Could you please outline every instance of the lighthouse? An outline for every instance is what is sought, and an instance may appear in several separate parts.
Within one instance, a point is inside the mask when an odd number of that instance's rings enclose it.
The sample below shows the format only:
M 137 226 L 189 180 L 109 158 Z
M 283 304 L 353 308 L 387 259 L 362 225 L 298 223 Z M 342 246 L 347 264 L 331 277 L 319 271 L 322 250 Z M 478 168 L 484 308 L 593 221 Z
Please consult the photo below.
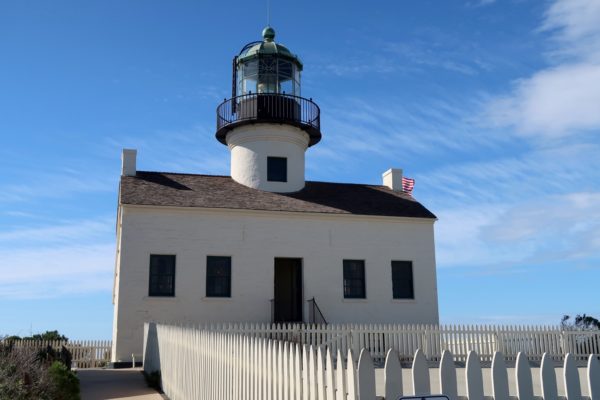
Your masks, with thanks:
M 251 188 L 272 192 L 287 193 L 300 191 L 305 185 L 305 153 L 308 148 L 318 143 L 321 138 L 320 121 L 320 109 L 314 101 L 301 96 L 301 74 L 303 67 L 300 58 L 283 45 L 275 41 L 275 30 L 268 25 L 262 32 L 262 41 L 247 43 L 233 59 L 232 97 L 224 101 L 217 108 L 217 127 L 216 138 L 231 150 L 231 176 L 234 181 Z
M 391 169 L 385 172 L 381 184 L 305 181 L 305 152 L 321 140 L 320 108 L 301 92 L 302 62 L 298 56 L 276 41 L 275 32 L 270 26 L 262 31 L 262 40 L 246 44 L 233 59 L 232 95 L 217 106 L 216 140 L 230 148 L 231 174 L 227 176 L 185 171 L 175 172 L 138 170 L 136 149 L 123 149 L 117 218 L 116 259 L 113 292 L 114 313 L 112 359 L 113 365 L 131 365 L 131 358 L 143 359 L 144 322 L 159 321 L 175 324 L 238 323 L 388 323 L 439 324 L 438 312 L 434 236 L 435 215 L 403 189 L 402 169 Z

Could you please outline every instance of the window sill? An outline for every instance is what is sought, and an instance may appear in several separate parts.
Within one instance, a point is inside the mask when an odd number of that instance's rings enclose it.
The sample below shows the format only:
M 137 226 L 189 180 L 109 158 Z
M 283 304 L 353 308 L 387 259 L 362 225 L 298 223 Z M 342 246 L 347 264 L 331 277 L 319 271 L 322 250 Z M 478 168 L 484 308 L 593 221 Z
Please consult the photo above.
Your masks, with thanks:
M 344 298 L 343 297 L 342 302 L 355 303 L 367 303 L 369 299 L 365 298 Z
M 179 302 L 179 298 L 178 298 L 175 296 L 145 296 L 144 295 L 143 300 L 154 301 L 160 301 L 175 302 Z
M 417 302 L 416 299 L 393 299 L 392 298 L 391 303 L 415 303 Z
M 206 297 L 202 297 L 202 301 L 215 302 L 229 302 L 233 300 L 232 297 L 210 297 L 204 296 Z

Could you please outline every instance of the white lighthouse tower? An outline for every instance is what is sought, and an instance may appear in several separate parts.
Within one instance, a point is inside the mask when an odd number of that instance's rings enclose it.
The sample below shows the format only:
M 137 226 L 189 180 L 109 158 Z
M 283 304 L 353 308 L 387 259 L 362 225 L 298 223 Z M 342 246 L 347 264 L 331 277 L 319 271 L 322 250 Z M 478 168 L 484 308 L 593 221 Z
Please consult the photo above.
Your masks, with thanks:
M 232 98 L 225 101 L 217 107 L 217 139 L 228 146 L 231 152 L 231 176 L 236 182 L 255 189 L 282 193 L 299 191 L 305 187 L 305 150 L 320 141 L 320 109 L 312 100 L 301 97 L 300 77 L 303 66 L 299 58 L 282 45 L 275 42 L 275 31 L 269 26 L 262 31 L 263 40 L 247 44 L 233 60 L 233 83 Z

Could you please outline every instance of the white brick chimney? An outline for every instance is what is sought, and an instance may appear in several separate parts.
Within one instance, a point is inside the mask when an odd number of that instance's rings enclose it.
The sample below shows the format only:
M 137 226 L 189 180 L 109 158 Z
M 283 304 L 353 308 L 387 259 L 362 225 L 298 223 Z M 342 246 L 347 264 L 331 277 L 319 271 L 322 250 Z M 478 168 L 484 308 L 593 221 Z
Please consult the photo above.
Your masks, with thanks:
M 122 149 L 122 167 L 121 176 L 136 176 L 136 165 L 137 149 Z
M 394 191 L 402 191 L 402 182 L 403 170 L 401 169 L 391 168 L 382 174 L 383 184 L 389 188 Z

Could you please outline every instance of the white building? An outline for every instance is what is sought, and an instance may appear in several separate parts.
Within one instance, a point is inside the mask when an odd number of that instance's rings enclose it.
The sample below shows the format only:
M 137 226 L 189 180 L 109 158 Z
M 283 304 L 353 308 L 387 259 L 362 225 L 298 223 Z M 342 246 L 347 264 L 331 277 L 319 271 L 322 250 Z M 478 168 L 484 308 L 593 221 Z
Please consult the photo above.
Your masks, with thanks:
M 433 225 L 436 217 L 402 189 L 402 170 L 392 169 L 383 174 L 383 185 L 349 184 L 305 181 L 304 155 L 306 150 L 320 141 L 319 107 L 310 100 L 300 97 L 300 73 L 303 64 L 288 49 L 274 41 L 274 30 L 265 27 L 263 41 L 247 44 L 234 60 L 234 97 L 218 106 L 217 139 L 231 150 L 231 177 L 203 175 L 136 171 L 136 150 L 124 150 L 117 221 L 117 251 L 114 286 L 113 363 L 130 361 L 133 353 L 139 361 L 142 350 L 143 323 L 147 321 L 186 323 L 241 321 L 264 322 L 326 322 L 438 323 L 438 308 Z

